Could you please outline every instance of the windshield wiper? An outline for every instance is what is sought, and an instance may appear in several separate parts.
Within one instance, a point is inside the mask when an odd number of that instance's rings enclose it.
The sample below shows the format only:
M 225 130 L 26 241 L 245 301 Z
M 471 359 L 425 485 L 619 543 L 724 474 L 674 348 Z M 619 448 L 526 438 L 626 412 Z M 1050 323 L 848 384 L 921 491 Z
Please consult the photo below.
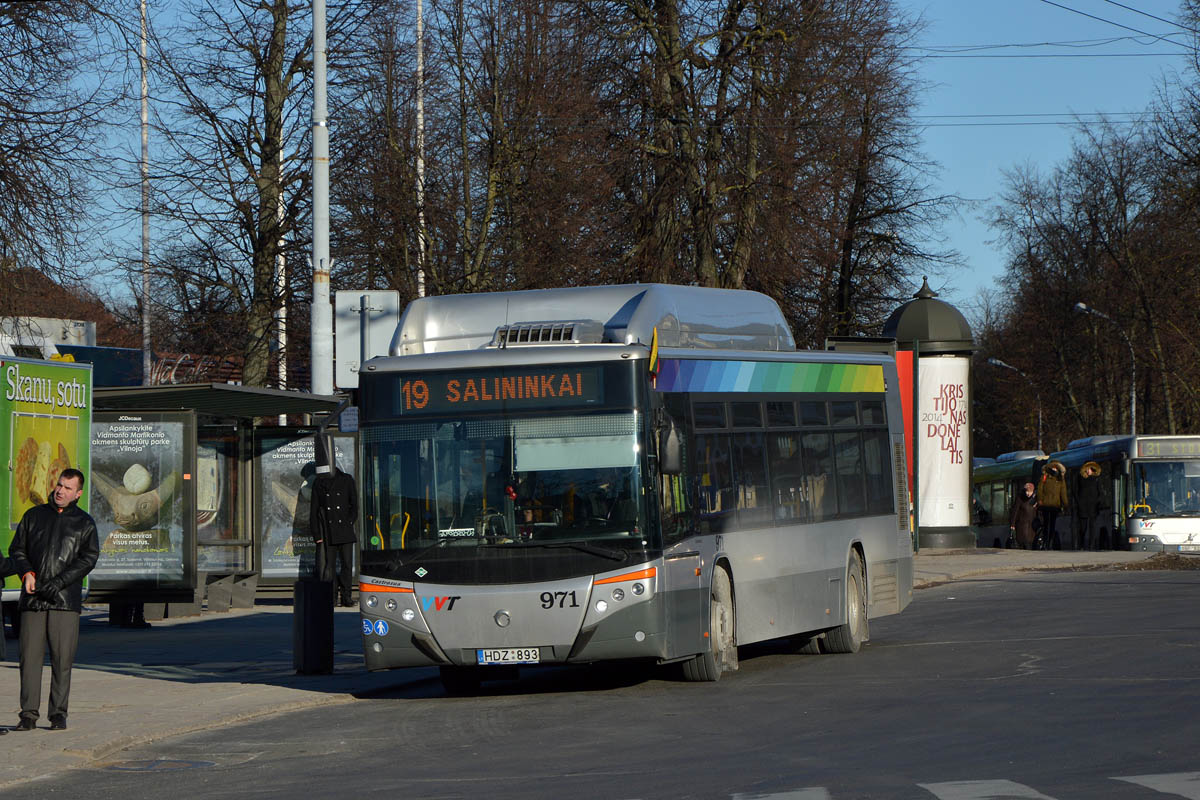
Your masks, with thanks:
M 568 548 L 617 561 L 623 561 L 628 559 L 628 552 L 624 550 L 615 550 L 594 545 L 583 542 L 514 542 L 502 544 L 482 545 L 486 547 L 533 547 L 549 549 L 559 549 Z
M 425 548 L 412 555 L 406 557 L 408 561 L 414 561 L 418 559 L 433 550 L 443 546 L 454 540 L 449 538 L 441 538 L 433 544 Z M 401 559 L 399 563 L 403 565 L 406 560 Z

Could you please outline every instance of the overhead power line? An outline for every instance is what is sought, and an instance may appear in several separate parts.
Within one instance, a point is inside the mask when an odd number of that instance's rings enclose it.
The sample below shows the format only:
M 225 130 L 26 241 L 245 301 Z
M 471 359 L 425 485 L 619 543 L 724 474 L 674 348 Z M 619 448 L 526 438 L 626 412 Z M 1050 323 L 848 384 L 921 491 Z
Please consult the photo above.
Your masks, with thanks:
M 1184 54 L 1177 52 L 1169 53 L 1054 53 L 1032 54 L 931 54 L 924 57 L 931 59 L 1024 59 L 1047 58 L 1125 58 L 1156 57 L 1169 57 L 1176 58 Z
M 1132 12 L 1182 29 L 1191 33 L 1195 34 L 1200 32 L 1171 20 L 1166 19 L 1133 7 L 1126 5 L 1115 0 L 1104 0 L 1110 4 Z
M 1028 118 L 1051 117 L 1098 117 L 1103 118 L 1125 116 L 1136 117 L 1151 116 L 1155 112 L 1139 111 L 1131 112 L 1083 112 L 1079 113 L 1067 112 L 1000 113 L 956 114 L 928 114 L 914 115 L 913 119 L 963 119 L 986 118 Z
M 1049 0 L 1040 0 L 1045 4 L 1053 6 L 1069 12 L 1073 13 L 1146 36 L 1150 36 L 1158 40 L 1183 47 L 1188 47 L 1186 45 L 1163 36 L 1155 34 L 1135 28 L 1095 15 Z
M 920 124 L 916 127 L 925 128 L 968 127 L 1034 127 L 1057 126 L 1078 126 L 1100 122 L 1106 125 L 1128 125 L 1133 124 L 1138 120 L 1130 119 L 1124 120 L 1093 120 L 1087 121 L 1083 120 L 1037 121 L 1027 121 L 1005 122 L 1000 121 L 980 122 L 939 122 Z
M 1132 42 L 1146 46 L 1154 43 L 1161 38 L 1183 35 L 1183 31 L 1165 34 L 1161 37 L 1150 35 L 1150 42 L 1143 42 L 1144 36 L 1114 36 L 1101 38 L 1036 42 L 1010 42 L 986 44 L 934 45 L 907 47 L 901 49 L 926 50 L 936 52 L 947 52 L 952 53 L 991 49 L 1057 47 L 1076 48 L 1090 48 L 1101 47 L 1120 42 Z

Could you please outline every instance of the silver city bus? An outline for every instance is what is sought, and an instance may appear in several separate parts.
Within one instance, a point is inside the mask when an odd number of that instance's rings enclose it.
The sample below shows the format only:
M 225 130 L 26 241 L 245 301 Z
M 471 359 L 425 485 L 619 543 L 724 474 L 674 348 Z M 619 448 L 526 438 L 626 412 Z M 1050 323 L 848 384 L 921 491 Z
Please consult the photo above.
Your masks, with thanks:
M 364 499 L 360 597 L 364 651 L 369 670 L 437 664 L 448 692 L 472 692 L 485 677 L 511 676 L 515 665 L 576 663 L 615 659 L 679 662 L 687 679 L 712 681 L 738 666 L 737 645 L 789 636 L 806 652 L 856 652 L 868 636 L 868 618 L 900 612 L 911 600 L 913 566 L 901 414 L 894 361 L 882 355 L 798 351 L 776 303 L 759 293 L 649 284 L 433 297 L 416 300 L 404 311 L 388 356 L 369 360 L 360 374 L 360 462 Z

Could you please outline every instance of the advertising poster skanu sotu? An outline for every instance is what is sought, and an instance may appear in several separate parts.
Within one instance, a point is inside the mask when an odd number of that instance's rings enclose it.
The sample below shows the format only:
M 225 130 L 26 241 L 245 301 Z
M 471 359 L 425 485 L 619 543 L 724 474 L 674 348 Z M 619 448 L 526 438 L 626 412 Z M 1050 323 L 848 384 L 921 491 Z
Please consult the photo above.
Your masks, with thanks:
M 0 380 L 4 389 L 0 394 L 0 451 L 8 468 L 0 471 L 0 518 L 5 522 L 0 528 L 0 547 L 6 555 L 16 528 L 26 510 L 49 501 L 62 471 L 68 467 L 78 469 L 88 476 L 90 467 L 89 440 L 92 400 L 92 365 L 13 358 L 0 359 Z M 18 580 L 14 575 L 4 581 L 6 600 L 17 600 Z M 83 509 L 88 509 L 88 495 L 86 491 L 78 503 Z

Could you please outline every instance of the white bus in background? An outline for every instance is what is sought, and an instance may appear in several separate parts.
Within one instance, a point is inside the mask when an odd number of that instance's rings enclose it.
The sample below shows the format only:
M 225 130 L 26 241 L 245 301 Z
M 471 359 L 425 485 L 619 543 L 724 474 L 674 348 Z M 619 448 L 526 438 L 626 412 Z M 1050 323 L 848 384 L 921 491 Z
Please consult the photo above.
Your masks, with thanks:
M 1102 485 L 1111 501 L 1102 511 L 1102 525 L 1114 533 L 1113 548 L 1139 551 L 1200 552 L 1200 436 L 1111 436 L 1092 436 L 1071 442 L 1066 450 L 1052 454 L 1051 458 L 1063 461 L 1072 480 L 1085 462 L 1094 461 L 1100 465 Z
M 448 692 L 474 691 L 483 678 L 512 676 L 517 666 L 631 659 L 680 664 L 687 679 L 712 681 L 737 667 L 737 645 L 785 637 L 805 652 L 856 652 L 868 637 L 868 618 L 900 612 L 911 600 L 913 566 L 904 463 L 903 427 L 894 361 L 885 355 L 798 351 L 775 301 L 753 292 L 660 285 L 628 285 L 423 298 L 406 308 L 388 356 L 370 360 L 360 372 L 360 459 L 363 506 L 360 598 L 365 659 L 369 670 L 438 664 Z
M 1081 511 L 1077 499 L 1081 468 L 1090 461 L 1099 465 L 1100 505 L 1092 522 L 1098 549 L 1125 549 L 1138 551 L 1200 553 L 1200 436 L 1098 435 L 1072 441 L 1066 449 L 1046 455 L 1038 451 L 1022 451 L 988 459 L 978 459 L 973 469 L 973 489 L 977 506 L 975 522 L 979 547 L 1000 547 L 1006 539 L 1009 507 L 1025 481 L 1039 482 L 1044 465 L 1056 460 L 1066 467 L 1069 505 L 1066 513 L 1059 516 L 1057 528 L 1063 549 L 1071 548 L 1074 533 L 1082 529 Z

